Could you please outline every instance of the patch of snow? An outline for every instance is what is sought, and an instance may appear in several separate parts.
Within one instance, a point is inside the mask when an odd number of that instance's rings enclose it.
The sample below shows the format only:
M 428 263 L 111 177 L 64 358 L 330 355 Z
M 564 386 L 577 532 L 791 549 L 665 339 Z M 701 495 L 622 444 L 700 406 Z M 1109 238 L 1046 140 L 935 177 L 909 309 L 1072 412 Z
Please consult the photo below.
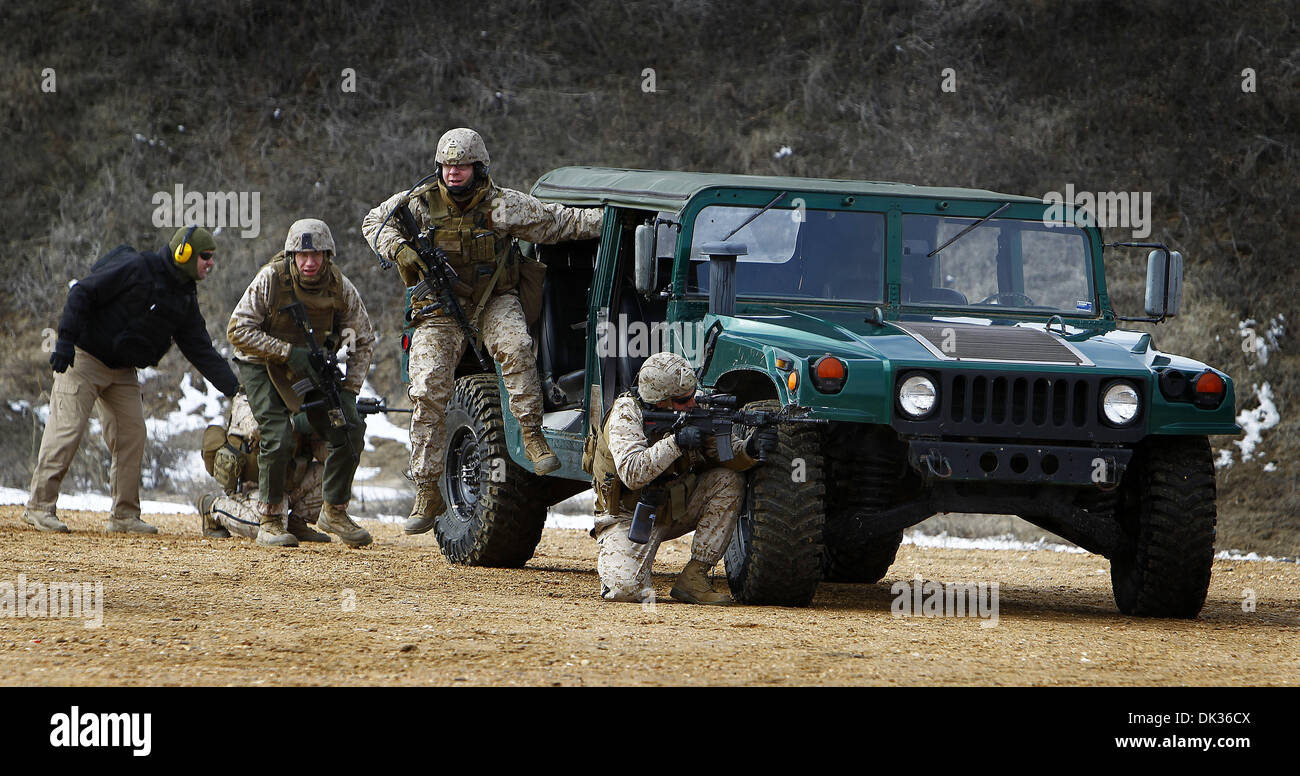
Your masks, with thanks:
M 548 515 L 544 527 L 549 528 L 572 530 L 590 531 L 594 526 L 594 514 L 566 514 L 548 510 Z
M 354 481 L 364 481 L 372 479 L 381 471 L 380 467 L 376 467 L 358 466 L 354 475 Z
M 1273 401 L 1272 389 L 1269 382 L 1254 387 L 1259 406 L 1253 409 L 1244 409 L 1237 415 L 1236 422 L 1244 429 L 1244 439 L 1232 441 L 1240 449 L 1242 461 L 1249 461 L 1254 457 L 1256 448 L 1262 441 L 1262 433 L 1278 425 L 1280 421 L 1280 415 Z
M 1217 456 L 1214 461 L 1214 468 L 1219 469 L 1229 467 L 1233 464 L 1234 460 L 1232 450 L 1227 448 L 1219 450 Z
M 112 499 L 107 495 L 82 493 L 83 494 L 60 494 L 56 506 L 58 510 L 74 510 L 108 512 L 112 506 Z M 196 508 L 191 504 L 145 500 L 140 503 L 143 514 L 196 514 Z M 25 505 L 30 495 L 25 491 L 14 488 L 0 487 L 0 504 L 9 505 Z
M 773 154 L 773 159 L 782 159 L 793 155 L 793 149 L 789 146 L 782 146 L 778 151 Z
M 164 441 L 176 434 L 187 431 L 200 430 L 213 423 L 224 425 L 225 419 L 222 404 L 223 395 L 212 385 L 204 380 L 204 391 L 200 391 L 193 386 L 190 373 L 186 372 L 183 376 L 180 385 L 182 395 L 177 403 L 177 408 L 173 410 L 163 419 L 147 418 L 145 422 L 149 438 L 158 441 Z
M 1020 540 L 1009 534 L 991 537 L 970 538 L 949 536 L 946 532 L 935 535 L 912 532 L 908 532 L 904 538 L 904 543 L 927 548 L 995 550 L 1013 550 L 1017 551 L 1036 550 L 1046 550 L 1086 555 L 1086 551 L 1080 548 L 1057 543 L 1049 542 L 1044 538 L 1031 542 Z
M 1269 461 L 1263 468 L 1263 471 L 1271 473 L 1277 471 L 1277 467 L 1276 462 Z

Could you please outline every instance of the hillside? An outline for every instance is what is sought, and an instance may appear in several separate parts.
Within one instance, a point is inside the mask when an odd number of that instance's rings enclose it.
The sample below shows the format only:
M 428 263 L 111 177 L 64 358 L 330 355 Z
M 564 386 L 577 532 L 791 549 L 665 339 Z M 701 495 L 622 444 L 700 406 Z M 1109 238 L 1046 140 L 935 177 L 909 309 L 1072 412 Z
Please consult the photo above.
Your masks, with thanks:
M 68 281 L 118 242 L 156 247 L 170 230 L 155 224 L 160 194 L 232 192 L 259 203 L 256 222 L 222 229 L 220 265 L 200 290 L 211 333 L 223 345 L 226 318 L 257 266 L 276 251 L 290 222 L 304 216 L 324 218 L 336 233 L 343 267 L 358 286 L 382 335 L 372 382 L 380 393 L 402 397 L 396 376 L 400 289 L 394 274 L 381 272 L 358 232 L 365 211 L 431 170 L 434 141 L 448 127 L 472 125 L 486 137 L 497 182 L 526 190 L 541 172 L 567 164 L 807 175 L 969 186 L 1039 196 L 1051 191 L 1150 192 L 1152 235 L 1187 256 L 1186 316 L 1154 329 L 1159 347 L 1220 365 L 1237 379 L 1239 411 L 1262 406 L 1255 387 L 1267 385 L 1277 412 L 1250 454 L 1220 437 L 1221 546 L 1300 555 L 1298 414 L 1289 405 L 1300 386 L 1299 354 L 1290 339 L 1300 267 L 1288 244 L 1300 234 L 1296 213 L 1300 108 L 1300 26 L 1293 5 L 1264 2 L 1053 3 L 1040 1 L 882 2 L 733 3 L 686 0 L 653 3 L 487 2 L 436 4 L 323 0 L 310 9 L 247 2 L 71 4 L 13 0 L 0 9 L 7 44 L 0 51 L 0 186 L 5 206 L 0 212 L 0 346 L 10 355 L 0 367 L 1 485 L 25 487 L 41 427 L 31 408 L 45 403 L 51 379 L 41 331 L 56 324 Z M 1117 304 L 1129 314 L 1140 314 L 1143 266 L 1133 255 L 1111 266 Z M 153 409 L 164 415 L 187 364 L 175 352 L 163 361 Z M 73 479 L 103 481 L 103 463 L 86 453 Z M 1267 350 L 1241 348 L 1247 328 Z

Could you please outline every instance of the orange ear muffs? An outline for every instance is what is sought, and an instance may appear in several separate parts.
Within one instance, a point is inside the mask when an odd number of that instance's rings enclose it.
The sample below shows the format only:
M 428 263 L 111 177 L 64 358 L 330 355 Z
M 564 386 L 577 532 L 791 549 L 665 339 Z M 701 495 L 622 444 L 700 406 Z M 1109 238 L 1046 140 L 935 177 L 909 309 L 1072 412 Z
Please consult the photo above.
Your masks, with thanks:
M 197 229 L 197 225 L 192 225 L 187 230 L 183 237 L 182 242 L 176 249 L 173 256 L 176 263 L 181 264 L 187 263 L 191 258 L 193 254 L 193 248 L 188 242 L 193 233 Z

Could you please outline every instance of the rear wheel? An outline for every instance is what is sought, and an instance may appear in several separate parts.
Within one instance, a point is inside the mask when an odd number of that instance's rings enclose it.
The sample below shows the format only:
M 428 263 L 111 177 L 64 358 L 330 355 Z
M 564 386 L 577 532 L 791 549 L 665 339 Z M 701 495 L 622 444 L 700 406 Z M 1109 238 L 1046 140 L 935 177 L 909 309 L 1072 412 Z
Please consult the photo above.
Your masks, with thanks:
M 1216 489 L 1211 449 L 1207 437 L 1151 437 L 1143 444 L 1125 480 L 1115 515 L 1132 545 L 1111 559 L 1111 573 L 1115 602 L 1124 614 L 1159 617 L 1195 618 L 1204 604 L 1210 581 L 1216 529 Z
M 497 376 L 478 374 L 459 378 L 446 415 L 447 440 L 444 474 L 440 482 L 448 507 L 435 521 L 435 536 L 444 555 L 453 563 L 478 566 L 520 567 L 532 556 L 539 541 L 546 516 L 548 482 L 516 465 L 507 451 Z
M 729 587 L 736 600 L 750 604 L 793 606 L 806 606 L 811 602 L 821 577 L 822 536 L 824 516 L 823 460 L 820 451 L 820 433 L 813 424 L 785 424 L 778 429 L 779 444 L 766 461 L 750 471 L 744 507 L 725 556 Z M 747 404 L 748 409 L 778 409 L 780 405 L 772 400 Z

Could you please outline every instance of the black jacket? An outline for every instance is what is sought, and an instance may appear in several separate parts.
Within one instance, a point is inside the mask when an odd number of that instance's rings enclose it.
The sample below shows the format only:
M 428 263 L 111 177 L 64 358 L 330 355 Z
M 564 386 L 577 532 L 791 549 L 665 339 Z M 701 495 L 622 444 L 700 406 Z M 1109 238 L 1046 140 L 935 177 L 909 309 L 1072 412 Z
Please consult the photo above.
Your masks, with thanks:
M 240 384 L 226 360 L 215 351 L 198 305 L 196 283 L 180 272 L 165 251 L 140 253 L 123 244 L 95 264 L 97 268 L 70 288 L 58 329 L 58 339 L 71 341 L 111 368 L 156 366 L 174 341 L 184 355 L 223 395 L 234 396 Z

